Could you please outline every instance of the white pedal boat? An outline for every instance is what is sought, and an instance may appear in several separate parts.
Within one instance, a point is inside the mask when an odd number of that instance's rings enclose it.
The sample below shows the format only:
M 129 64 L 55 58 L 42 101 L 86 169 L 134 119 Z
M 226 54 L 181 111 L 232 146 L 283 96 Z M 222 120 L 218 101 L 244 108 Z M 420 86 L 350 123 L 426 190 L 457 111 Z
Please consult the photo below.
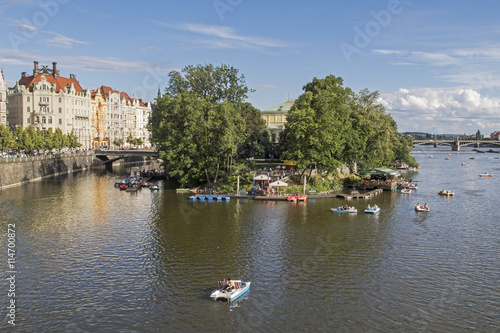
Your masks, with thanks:
M 213 291 L 210 296 L 214 300 L 221 299 L 225 299 L 230 302 L 240 298 L 250 290 L 251 282 L 244 282 L 240 280 L 231 280 L 235 284 L 235 288 L 229 291 L 223 290 L 223 284 L 222 286 L 223 281 L 219 281 L 219 286 L 220 288 Z
M 365 213 L 374 214 L 378 214 L 380 212 L 380 208 L 377 206 L 373 207 L 370 207 L 364 210 Z

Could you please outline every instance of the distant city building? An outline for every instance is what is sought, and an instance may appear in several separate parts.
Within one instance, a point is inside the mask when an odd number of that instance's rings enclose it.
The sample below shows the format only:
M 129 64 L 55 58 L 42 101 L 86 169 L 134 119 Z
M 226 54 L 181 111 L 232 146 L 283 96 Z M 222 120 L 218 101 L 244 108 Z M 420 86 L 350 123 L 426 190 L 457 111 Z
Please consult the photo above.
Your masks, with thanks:
M 65 134 L 74 133 L 84 149 L 94 149 L 110 147 L 116 139 L 120 140 L 122 146 L 128 146 L 126 140 L 130 136 L 135 139 L 141 138 L 144 146 L 150 146 L 148 124 L 151 113 L 151 103 L 144 103 L 140 98 L 132 98 L 123 92 L 115 91 L 111 87 L 103 86 L 93 92 L 89 88 L 83 89 L 73 73 L 68 78 L 62 77 L 56 67 L 56 62 L 52 63 L 51 69 L 47 66 L 39 66 L 38 61 L 34 61 L 33 75 L 28 76 L 23 72 L 13 88 L 8 88 L 5 82 L 2 70 L 0 77 L 0 121 L 9 125 L 14 130 L 16 126 L 26 127 L 30 126 L 40 130 L 44 130 L 60 128 Z
M 129 136 L 136 138 L 141 138 L 144 146 L 150 146 L 149 133 L 147 126 L 151 115 L 151 103 L 144 103 L 140 98 L 131 98 L 127 93 L 116 91 L 108 86 L 101 86 L 98 90 L 102 96 L 106 101 L 107 108 L 106 117 L 106 130 L 110 146 L 119 141 L 124 146 L 130 146 L 126 141 Z
M 107 102 L 105 97 L 101 94 L 101 90 L 99 89 L 96 91 L 91 91 L 91 98 L 92 112 L 91 116 L 92 132 L 92 138 L 91 143 L 92 149 L 99 149 L 106 148 L 110 147 L 111 143 L 109 138 L 107 134 Z
M 7 125 L 8 125 L 7 118 L 7 86 L 3 73 L 3 69 L 0 68 L 0 124 Z
M 492 133 L 490 135 L 491 140 L 500 140 L 500 131 L 496 131 Z
M 288 100 L 281 104 L 272 107 L 265 110 L 261 111 L 262 117 L 266 122 L 267 127 L 276 143 L 279 139 L 280 133 L 284 131 L 288 113 L 293 105 L 294 101 L 286 99 Z
M 20 79 L 13 88 L 8 88 L 7 120 L 12 128 L 19 126 L 25 128 L 30 125 L 36 129 L 46 130 L 60 128 L 66 135 L 73 131 L 84 149 L 91 148 L 91 94 L 88 88 L 84 90 L 76 79 L 74 73 L 68 78 L 60 76 L 56 66 L 56 62 L 52 63 L 52 70 L 46 66 L 38 67 L 38 61 L 34 61 L 33 75 L 28 76 L 23 72 Z

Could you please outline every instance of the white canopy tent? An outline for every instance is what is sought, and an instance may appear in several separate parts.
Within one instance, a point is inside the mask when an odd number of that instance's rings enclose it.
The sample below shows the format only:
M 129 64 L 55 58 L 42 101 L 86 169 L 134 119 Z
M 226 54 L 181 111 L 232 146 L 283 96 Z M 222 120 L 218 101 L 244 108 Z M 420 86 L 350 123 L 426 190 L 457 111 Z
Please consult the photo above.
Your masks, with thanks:
M 288 184 L 282 181 L 278 180 L 269 184 L 270 187 L 284 187 L 288 186 Z
M 266 175 L 264 175 L 262 174 L 257 176 L 253 179 L 258 180 L 267 180 L 270 178 Z

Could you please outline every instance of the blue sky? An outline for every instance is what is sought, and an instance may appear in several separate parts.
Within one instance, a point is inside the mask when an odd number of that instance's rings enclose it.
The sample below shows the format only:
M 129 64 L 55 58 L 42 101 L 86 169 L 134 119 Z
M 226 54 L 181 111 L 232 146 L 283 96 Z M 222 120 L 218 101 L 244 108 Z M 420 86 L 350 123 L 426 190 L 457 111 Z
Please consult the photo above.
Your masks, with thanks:
M 191 65 L 212 63 L 233 65 L 245 75 L 247 85 L 256 91 L 249 95 L 249 103 L 262 110 L 298 97 L 304 85 L 315 77 L 321 78 L 331 74 L 342 77 L 346 86 L 357 92 L 364 88 L 381 93 L 380 101 L 397 122 L 399 131 L 421 131 L 433 133 L 459 133 L 474 134 L 478 129 L 485 135 L 500 129 L 500 4 L 496 1 L 417 1 L 405 0 L 367 1 L 296 1 L 226 0 L 146 1 L 0 0 L 0 63 L 9 86 L 13 86 L 23 71 L 31 74 L 34 60 L 49 66 L 55 61 L 62 76 L 76 75 L 82 86 L 95 89 L 104 84 L 152 102 L 160 86 L 163 91 L 168 81 L 167 73 Z

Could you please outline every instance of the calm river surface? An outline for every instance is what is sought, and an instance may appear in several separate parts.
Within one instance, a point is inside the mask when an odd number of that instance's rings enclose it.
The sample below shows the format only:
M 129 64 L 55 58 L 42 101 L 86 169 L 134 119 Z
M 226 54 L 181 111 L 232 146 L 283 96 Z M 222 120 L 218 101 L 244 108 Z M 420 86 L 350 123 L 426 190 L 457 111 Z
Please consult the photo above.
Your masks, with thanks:
M 119 191 L 113 184 L 121 179 L 118 173 L 88 172 L 50 179 L 0 192 L 2 282 L 0 286 L 1 331 L 38 332 L 337 332 L 500 332 L 500 217 L 498 196 L 500 183 L 500 154 L 441 153 L 431 150 L 415 155 L 422 169 L 403 175 L 418 182 L 418 192 L 410 195 L 386 192 L 368 201 L 351 201 L 360 210 L 375 202 L 382 209 L 380 215 L 336 215 L 329 210 L 345 202 L 340 199 L 309 199 L 307 203 L 263 202 L 233 199 L 229 202 L 189 202 L 187 195 L 163 188 L 157 193 L 144 188 L 136 194 Z M 211 301 L 208 296 L 222 277 L 252 281 L 251 292 L 233 308 L 224 302 Z M 6 309 L 9 304 L 7 274 L 7 223 L 15 223 L 16 275 L 15 285 L 16 327 L 9 326 Z M 412 207 L 417 203 L 429 203 L 431 213 L 416 213 Z M 455 197 L 442 197 L 436 193 L 444 188 L 454 190 Z M 494 178 L 479 178 L 484 171 L 494 174 Z

